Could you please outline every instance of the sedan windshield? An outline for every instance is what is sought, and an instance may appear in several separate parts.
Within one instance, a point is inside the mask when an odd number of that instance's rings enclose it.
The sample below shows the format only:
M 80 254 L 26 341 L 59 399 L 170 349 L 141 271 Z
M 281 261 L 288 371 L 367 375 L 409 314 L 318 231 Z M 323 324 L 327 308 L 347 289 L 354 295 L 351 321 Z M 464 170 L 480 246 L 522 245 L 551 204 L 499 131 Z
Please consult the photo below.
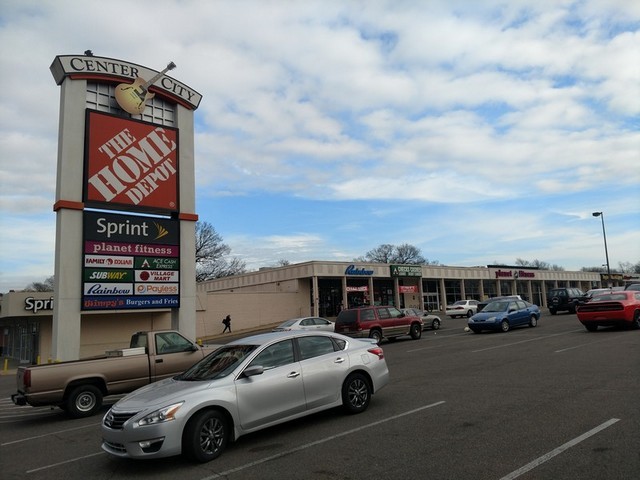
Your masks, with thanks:
M 486 312 L 502 312 L 506 311 L 509 305 L 509 302 L 497 301 L 488 304 L 482 311 L 483 313 Z
M 231 373 L 250 353 L 256 349 L 256 345 L 227 345 L 216 350 L 184 372 L 175 378 L 179 380 L 191 381 L 210 380 L 221 378 Z

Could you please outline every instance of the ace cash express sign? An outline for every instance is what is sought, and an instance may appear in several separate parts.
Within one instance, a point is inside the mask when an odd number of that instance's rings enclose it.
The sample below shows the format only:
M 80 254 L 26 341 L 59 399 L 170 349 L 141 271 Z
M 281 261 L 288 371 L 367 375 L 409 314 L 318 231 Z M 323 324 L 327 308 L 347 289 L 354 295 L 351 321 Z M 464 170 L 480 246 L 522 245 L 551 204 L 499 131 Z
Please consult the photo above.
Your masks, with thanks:
M 179 308 L 179 221 L 170 219 L 145 216 L 123 215 L 91 211 L 83 211 L 83 283 L 82 310 L 144 309 L 149 308 Z
M 86 115 L 84 186 L 83 199 L 86 205 L 113 210 L 125 210 L 155 213 L 170 213 L 179 211 L 178 198 L 178 130 L 173 128 L 121 117 L 88 109 Z

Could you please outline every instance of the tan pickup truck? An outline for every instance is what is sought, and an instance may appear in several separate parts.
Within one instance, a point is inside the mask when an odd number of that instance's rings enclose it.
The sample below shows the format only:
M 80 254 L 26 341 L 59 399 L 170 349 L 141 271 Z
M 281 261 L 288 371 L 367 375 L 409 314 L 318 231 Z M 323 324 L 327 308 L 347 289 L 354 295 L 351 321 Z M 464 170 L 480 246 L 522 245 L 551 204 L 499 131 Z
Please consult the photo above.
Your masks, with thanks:
M 200 346 L 173 330 L 138 332 L 131 336 L 130 348 L 110 351 L 104 356 L 65 362 L 19 367 L 17 373 L 17 393 L 11 396 L 14 404 L 38 406 L 51 405 L 61 407 L 72 419 L 90 416 L 98 412 L 105 396 L 130 392 L 142 386 L 180 373 L 217 348 L 217 346 Z

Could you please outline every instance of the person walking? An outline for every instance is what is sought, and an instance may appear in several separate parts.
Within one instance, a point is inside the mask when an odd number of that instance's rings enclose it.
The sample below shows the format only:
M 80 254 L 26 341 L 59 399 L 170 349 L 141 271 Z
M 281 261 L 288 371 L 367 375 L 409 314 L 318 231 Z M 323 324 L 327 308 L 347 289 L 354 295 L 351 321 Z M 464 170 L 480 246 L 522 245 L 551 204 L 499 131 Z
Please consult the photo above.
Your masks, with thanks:
M 224 333 L 228 330 L 230 334 L 231 332 L 231 319 L 230 315 L 227 315 L 223 320 L 222 322 L 225 326 L 222 333 Z

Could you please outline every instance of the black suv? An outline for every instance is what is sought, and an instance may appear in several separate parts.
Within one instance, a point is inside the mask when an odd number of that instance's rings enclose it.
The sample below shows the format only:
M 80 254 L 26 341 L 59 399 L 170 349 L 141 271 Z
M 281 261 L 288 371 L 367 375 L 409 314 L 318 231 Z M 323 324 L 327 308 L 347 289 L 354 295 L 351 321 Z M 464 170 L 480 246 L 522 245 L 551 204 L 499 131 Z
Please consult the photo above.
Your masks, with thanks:
M 570 313 L 576 313 L 576 307 L 586 301 L 586 296 L 584 292 L 577 288 L 553 288 L 547 292 L 547 305 L 551 314 L 554 315 L 559 311 L 567 311 Z

